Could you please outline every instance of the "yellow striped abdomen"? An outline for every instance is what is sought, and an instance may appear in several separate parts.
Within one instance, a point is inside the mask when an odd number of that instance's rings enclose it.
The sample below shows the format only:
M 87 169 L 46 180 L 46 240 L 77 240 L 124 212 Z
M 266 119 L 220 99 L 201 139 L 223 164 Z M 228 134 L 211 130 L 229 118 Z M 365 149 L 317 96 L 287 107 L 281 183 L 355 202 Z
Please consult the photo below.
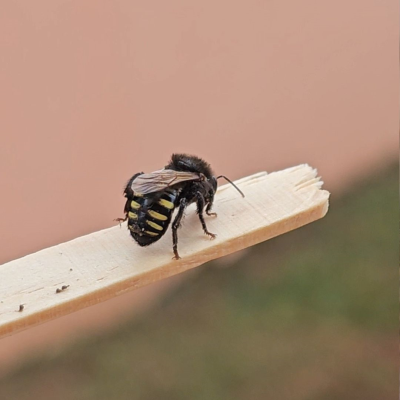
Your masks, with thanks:
M 178 196 L 178 191 L 170 189 L 162 192 L 151 193 L 143 196 L 128 196 L 126 206 L 128 221 L 128 227 L 132 236 L 139 245 L 144 246 L 150 245 L 161 238 L 167 230 L 170 223 Z

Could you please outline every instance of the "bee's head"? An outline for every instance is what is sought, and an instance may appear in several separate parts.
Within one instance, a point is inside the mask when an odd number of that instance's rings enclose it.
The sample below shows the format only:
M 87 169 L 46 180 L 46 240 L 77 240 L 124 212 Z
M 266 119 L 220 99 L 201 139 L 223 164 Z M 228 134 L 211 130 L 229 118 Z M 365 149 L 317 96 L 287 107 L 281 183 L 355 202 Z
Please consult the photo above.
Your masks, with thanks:
M 206 190 L 206 192 L 204 196 L 206 201 L 206 203 L 212 203 L 215 193 L 217 189 L 217 181 L 215 177 L 213 175 L 212 177 L 207 179 L 207 178 L 204 179 L 203 184 Z

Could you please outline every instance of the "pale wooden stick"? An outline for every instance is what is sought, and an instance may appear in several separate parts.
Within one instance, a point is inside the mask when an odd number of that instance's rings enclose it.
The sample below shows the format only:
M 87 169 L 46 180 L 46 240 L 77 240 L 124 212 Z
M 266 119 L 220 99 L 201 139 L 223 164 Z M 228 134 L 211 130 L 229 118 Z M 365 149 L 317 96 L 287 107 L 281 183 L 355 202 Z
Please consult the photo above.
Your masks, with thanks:
M 0 266 L 0 336 L 49 320 L 118 295 L 128 290 L 140 287 L 170 276 L 292 230 L 323 217 L 327 213 L 329 193 L 320 189 L 322 182 L 317 178 L 316 171 L 306 164 L 269 174 L 262 172 L 236 181 L 237 186 L 245 193 L 245 199 L 229 184 L 220 187 L 215 198 L 214 208 L 219 217 L 205 217 L 208 229 L 219 236 L 211 241 L 204 235 L 193 205 L 189 208 L 182 228 L 179 232 L 179 250 L 182 260 L 172 260 L 172 240 L 170 231 L 158 242 L 149 247 L 141 248 L 131 239 L 125 224 L 90 234 L 7 263 Z M 23 303 L 23 311 L 18 311 Z

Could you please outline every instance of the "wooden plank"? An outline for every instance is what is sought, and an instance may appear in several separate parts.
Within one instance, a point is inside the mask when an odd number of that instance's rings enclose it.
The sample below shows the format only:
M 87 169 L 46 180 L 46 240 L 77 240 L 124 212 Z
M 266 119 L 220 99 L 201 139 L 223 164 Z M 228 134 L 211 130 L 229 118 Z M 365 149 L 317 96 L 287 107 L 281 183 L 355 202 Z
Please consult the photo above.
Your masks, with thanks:
M 323 217 L 327 213 L 329 193 L 321 188 L 322 183 L 313 169 L 306 164 L 269 174 L 262 172 L 239 180 L 235 182 L 245 194 L 245 199 L 230 185 L 221 186 L 216 194 L 214 210 L 218 213 L 218 218 L 205 216 L 208 229 L 219 236 L 213 241 L 204 235 L 193 205 L 189 207 L 183 226 L 179 233 L 179 250 L 182 260 L 173 260 L 171 232 L 167 233 L 160 241 L 149 247 L 141 248 L 133 242 L 124 224 L 90 234 L 7 263 L 0 266 L 0 336 L 26 328 L 105 300 L 131 290 L 170 276 L 292 230 Z M 21 304 L 25 305 L 22 311 L 18 311 Z M 64 285 L 66 289 L 57 292 Z

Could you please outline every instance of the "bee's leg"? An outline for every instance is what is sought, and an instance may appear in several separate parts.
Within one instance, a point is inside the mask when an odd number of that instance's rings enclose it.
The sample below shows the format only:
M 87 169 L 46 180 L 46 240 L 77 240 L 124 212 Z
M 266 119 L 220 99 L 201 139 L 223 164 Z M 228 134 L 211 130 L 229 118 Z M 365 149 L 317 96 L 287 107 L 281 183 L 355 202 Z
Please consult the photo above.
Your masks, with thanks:
M 120 225 L 128 219 L 128 217 L 126 216 L 123 218 L 117 218 L 112 221 L 114 221 L 118 222 L 120 226 L 122 226 Z
M 128 199 L 125 204 L 124 209 L 125 217 L 123 218 L 117 218 L 113 220 L 119 223 L 121 227 L 121 223 L 125 222 L 128 218 L 128 216 L 130 200 Z
M 205 206 L 205 201 L 203 195 L 198 191 L 197 193 L 196 191 L 197 205 L 197 212 L 204 231 L 211 239 L 215 239 L 216 235 L 208 231 L 207 227 L 206 226 L 203 214 L 204 204 Z M 207 213 L 207 208 L 206 211 Z
M 216 218 L 217 214 L 218 213 L 213 212 L 210 212 L 212 208 L 213 204 L 213 202 L 211 202 L 207 204 L 206 209 L 206 211 L 205 209 L 207 215 L 210 216 L 215 216 Z
M 187 206 L 187 202 L 185 198 L 182 198 L 180 202 L 178 213 L 175 218 L 172 225 L 173 243 L 173 247 L 174 255 L 173 259 L 177 259 L 176 260 L 180 259 L 177 249 L 178 240 L 177 231 L 180 225 L 181 220 L 183 216 L 185 210 Z

